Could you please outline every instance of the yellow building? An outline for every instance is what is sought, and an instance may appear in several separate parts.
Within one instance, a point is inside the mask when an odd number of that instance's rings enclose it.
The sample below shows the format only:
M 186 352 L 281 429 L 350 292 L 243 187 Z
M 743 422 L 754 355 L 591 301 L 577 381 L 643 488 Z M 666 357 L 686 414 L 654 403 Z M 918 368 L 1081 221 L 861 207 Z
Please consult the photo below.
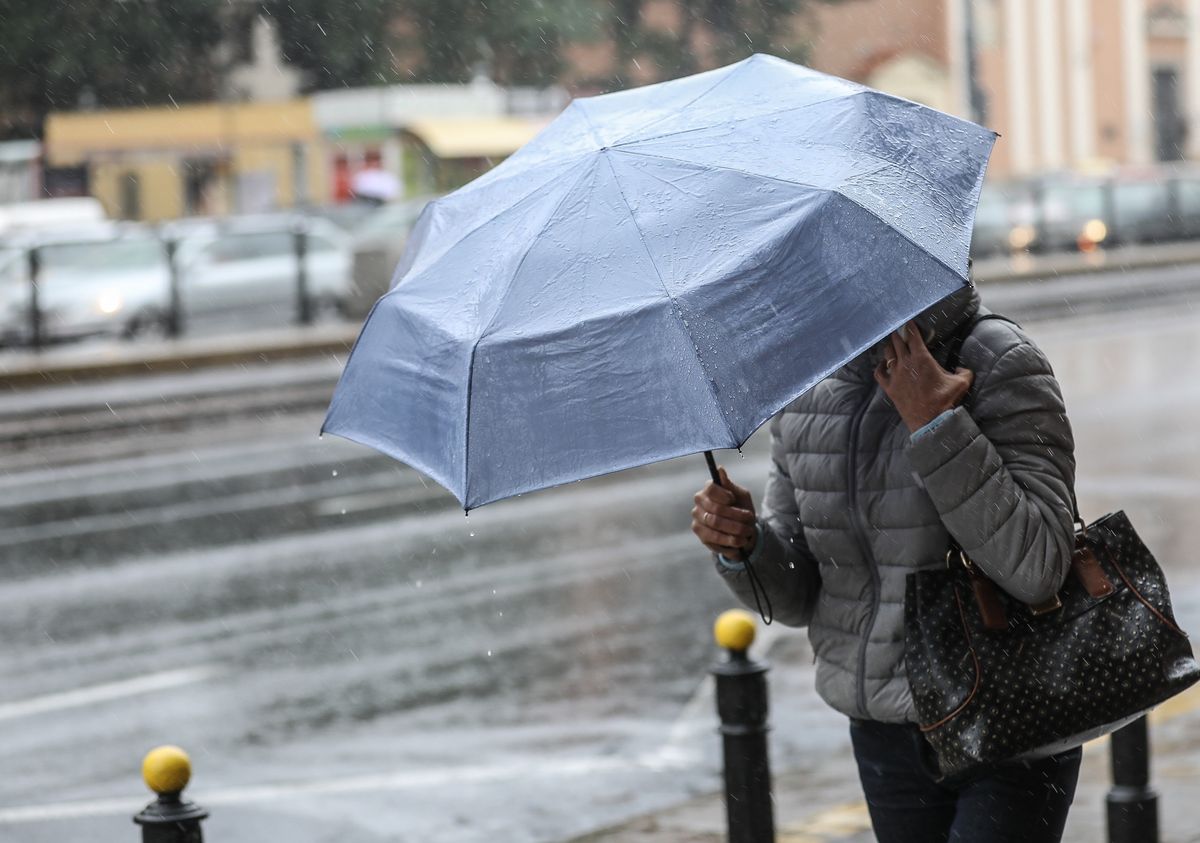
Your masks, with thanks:
M 89 192 L 100 200 L 113 218 L 155 221 L 193 214 L 254 213 L 292 206 L 297 200 L 323 202 L 329 181 L 319 133 L 309 99 L 272 103 L 213 104 L 52 114 L 46 120 L 44 153 L 46 168 L 84 168 Z

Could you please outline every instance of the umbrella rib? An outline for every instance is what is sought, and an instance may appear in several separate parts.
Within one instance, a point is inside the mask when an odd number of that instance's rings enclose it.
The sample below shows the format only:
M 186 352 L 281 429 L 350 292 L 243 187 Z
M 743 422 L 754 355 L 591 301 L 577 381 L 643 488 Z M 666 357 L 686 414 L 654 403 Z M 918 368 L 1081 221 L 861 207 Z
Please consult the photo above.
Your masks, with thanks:
M 684 111 L 700 99 L 708 95 L 719 86 L 736 75 L 754 60 L 753 56 L 739 63 L 729 72 L 724 75 L 713 84 L 687 102 L 677 108 L 676 111 Z M 632 134 L 643 131 L 656 124 L 662 122 L 676 113 L 672 112 L 661 116 L 635 129 L 631 132 L 615 140 L 608 146 L 613 146 L 627 140 Z
M 905 232 L 900 229 L 894 224 L 886 220 L 876 212 L 840 190 L 834 189 L 835 193 L 853 204 L 876 219 L 887 228 L 893 231 L 955 276 L 969 283 L 969 280 L 964 273 L 955 269 L 939 256 L 920 244 Z
M 456 239 L 452 244 L 444 249 L 433 262 L 422 269 L 420 275 L 435 266 L 443 257 L 456 248 L 466 239 L 479 230 L 515 208 L 539 190 L 554 181 L 553 177 L 537 184 L 514 201 L 494 213 L 484 220 L 473 226 Z M 436 208 L 443 206 L 438 199 L 430 203 Z M 580 157 L 594 153 L 586 152 L 580 153 Z M 393 287 L 386 295 L 390 295 L 397 287 Z
M 628 211 L 630 220 L 638 234 L 647 257 L 663 290 L 679 319 L 681 328 L 692 342 L 695 357 L 707 382 L 710 394 L 723 421 L 731 442 L 736 439 L 729 421 L 716 394 L 714 380 L 710 375 L 698 348 L 696 341 L 689 328 L 683 321 L 678 303 L 667 286 L 649 248 L 644 234 L 629 203 L 611 160 L 605 156 L 619 193 Z
M 577 98 L 570 103 L 568 109 L 575 106 L 587 125 L 588 131 L 594 141 L 598 146 L 603 147 L 603 142 L 589 116 L 583 106 L 583 102 L 585 98 Z
M 714 169 L 737 173 L 753 178 L 777 182 L 822 191 L 827 191 L 836 189 L 821 185 L 770 175 L 757 173 L 728 165 L 709 163 L 702 163 L 690 160 L 625 148 L 612 150 L 624 154 L 660 159 L 702 171 L 709 169 Z M 879 172 L 889 166 L 886 162 L 881 162 L 877 169 L 866 172 L 860 175 L 868 175 Z
M 647 138 L 633 141 L 628 144 L 622 144 L 619 149 L 614 146 L 614 150 L 626 153 L 643 155 L 649 157 L 655 157 L 679 163 L 694 164 L 698 166 L 709 166 L 741 172 L 763 178 L 773 178 L 777 180 L 811 187 L 815 186 L 780 178 L 753 173 L 736 168 L 713 164 L 705 164 L 701 165 L 687 159 L 676 158 L 668 155 L 642 151 L 630 148 L 633 144 L 658 139 L 656 138 Z M 936 196 L 939 185 L 923 173 L 902 162 L 896 161 L 862 150 L 853 150 L 865 158 L 869 158 L 885 166 L 894 167 L 926 184 L 934 191 L 932 195 Z M 795 139 L 793 142 L 799 145 L 803 145 L 833 149 L 846 150 L 847 147 L 815 141 Z M 708 128 L 714 128 L 714 126 L 685 130 L 677 133 L 671 133 L 658 137 L 668 137 L 674 134 L 681 134 L 693 131 L 698 131 Z M 875 170 L 858 175 L 869 175 L 880 170 Z M 865 91 L 860 94 L 876 93 L 869 91 Z M 949 208 L 947 212 L 953 212 Z
M 466 420 L 464 426 L 463 495 L 464 502 L 469 499 L 468 489 L 469 475 L 471 405 L 475 360 L 478 347 L 487 334 L 501 311 L 514 282 L 530 253 L 567 199 L 586 175 L 594 172 L 596 159 L 592 158 L 591 166 L 582 168 L 576 178 L 564 192 L 525 250 L 509 278 L 504 290 L 497 298 L 496 306 L 487 322 L 472 345 L 468 370 L 466 402 Z
M 718 169 L 733 172 L 752 177 L 821 190 L 834 190 L 834 188 L 762 173 L 758 173 L 725 164 L 697 161 L 663 154 L 632 149 L 627 146 L 612 150 L 625 154 L 654 158 L 700 169 Z M 857 174 L 855 178 L 876 173 L 888 167 L 897 167 L 901 166 L 869 153 L 862 153 L 864 158 L 869 158 L 880 165 L 876 169 Z M 831 144 L 797 140 L 795 143 L 804 145 L 840 149 L 844 148 Z
M 917 242 L 910 236 L 869 208 L 835 187 L 824 187 L 788 179 L 756 173 L 726 165 L 702 163 L 632 150 L 626 148 L 618 151 L 623 153 L 661 159 L 701 169 L 708 168 L 729 171 L 756 178 L 765 179 L 817 190 L 822 190 L 836 193 L 871 215 L 955 275 L 962 278 L 963 274 L 949 265 L 942 259 Z M 879 168 L 859 175 L 870 175 L 895 164 L 875 158 L 882 163 Z
M 680 135 L 708 130 L 722 126 L 734 125 L 752 120 L 772 117 L 799 111 L 841 99 L 847 99 L 863 95 L 865 91 L 857 91 L 849 94 L 841 94 L 801 105 L 747 116 L 739 118 L 727 119 L 721 122 L 694 126 L 687 128 L 652 136 L 637 138 L 628 141 L 623 138 L 611 145 L 626 147 L 634 144 L 650 142 Z

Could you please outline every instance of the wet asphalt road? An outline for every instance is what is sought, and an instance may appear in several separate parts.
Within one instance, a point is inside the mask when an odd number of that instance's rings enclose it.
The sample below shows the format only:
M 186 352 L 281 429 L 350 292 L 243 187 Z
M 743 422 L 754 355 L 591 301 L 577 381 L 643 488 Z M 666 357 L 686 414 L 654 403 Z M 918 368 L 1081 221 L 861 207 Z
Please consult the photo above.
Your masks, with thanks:
M 501 503 L 463 517 L 450 498 L 414 473 L 347 443 L 314 437 L 334 360 L 278 370 L 301 398 L 213 415 L 199 424 L 138 417 L 136 406 L 109 409 L 132 420 L 97 434 L 33 440 L 0 456 L 0 566 L 0 841 L 134 840 L 129 817 L 146 799 L 137 776 L 141 753 L 159 742 L 179 743 L 191 751 L 197 771 L 190 793 L 213 811 L 206 834 L 213 841 L 557 840 L 716 788 L 719 767 L 704 668 L 712 656 L 708 627 L 730 602 L 686 528 L 691 493 L 706 477 L 699 456 Z M 1200 308 L 1177 300 L 1172 307 L 1031 324 L 1062 379 L 1078 440 L 1080 503 L 1086 517 L 1123 506 L 1168 570 L 1184 625 L 1200 630 L 1200 570 L 1188 539 L 1200 513 L 1200 379 L 1187 374 L 1200 356 Z M 804 636 L 772 630 L 775 767 L 819 771 L 821 756 L 844 747 L 844 725 L 814 699 Z M 751 440 L 744 459 L 725 455 L 735 477 L 757 489 L 766 470 L 760 441 Z

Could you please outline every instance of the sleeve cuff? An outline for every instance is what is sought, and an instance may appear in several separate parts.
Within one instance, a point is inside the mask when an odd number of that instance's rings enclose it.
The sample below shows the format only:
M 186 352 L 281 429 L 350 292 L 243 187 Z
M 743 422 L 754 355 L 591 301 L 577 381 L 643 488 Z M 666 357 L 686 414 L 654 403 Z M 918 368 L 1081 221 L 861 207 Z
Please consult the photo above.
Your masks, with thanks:
M 761 524 L 756 523 L 756 536 L 755 547 L 746 561 L 752 564 L 756 563 L 762 555 L 764 543 Z M 745 562 L 736 560 L 731 560 L 721 554 L 717 554 L 718 565 L 724 570 L 730 572 L 740 572 L 745 570 L 746 566 Z
M 960 406 L 938 417 L 937 427 L 927 430 L 921 437 L 911 437 L 908 455 L 913 467 L 923 478 L 927 479 L 969 446 L 981 433 L 975 421 L 964 407 Z
M 953 412 L 953 409 L 944 411 L 933 419 L 910 434 L 910 441 L 915 442 L 935 430 L 948 419 Z

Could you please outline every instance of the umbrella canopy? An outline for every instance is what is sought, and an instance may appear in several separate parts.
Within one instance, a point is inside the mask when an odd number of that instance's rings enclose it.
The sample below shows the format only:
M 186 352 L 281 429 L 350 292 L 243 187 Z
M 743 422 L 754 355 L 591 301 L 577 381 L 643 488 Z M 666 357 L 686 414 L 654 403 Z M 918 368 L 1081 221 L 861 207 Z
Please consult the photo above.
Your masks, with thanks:
M 534 140 L 481 178 L 429 206 L 418 221 L 392 287 L 370 313 L 335 392 L 323 430 L 372 446 L 432 476 L 469 508 L 517 494 L 681 455 L 739 446 L 781 407 L 910 318 L 966 284 L 972 218 L 995 133 L 957 118 L 768 56 L 757 55 L 734 65 L 665 83 L 575 101 Z

